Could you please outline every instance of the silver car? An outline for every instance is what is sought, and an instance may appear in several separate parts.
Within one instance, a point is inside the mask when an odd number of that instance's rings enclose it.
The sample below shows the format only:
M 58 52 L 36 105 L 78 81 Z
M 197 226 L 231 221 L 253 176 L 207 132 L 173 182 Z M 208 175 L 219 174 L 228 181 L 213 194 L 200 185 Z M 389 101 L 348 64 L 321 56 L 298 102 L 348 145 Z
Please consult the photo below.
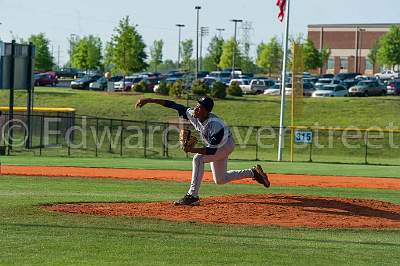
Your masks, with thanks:
M 366 81 L 361 81 L 355 86 L 351 87 L 348 91 L 349 92 L 349 96 L 366 96 L 364 97 L 371 96 L 386 95 L 386 90 L 384 86 L 377 81 L 371 80 L 364 80 Z

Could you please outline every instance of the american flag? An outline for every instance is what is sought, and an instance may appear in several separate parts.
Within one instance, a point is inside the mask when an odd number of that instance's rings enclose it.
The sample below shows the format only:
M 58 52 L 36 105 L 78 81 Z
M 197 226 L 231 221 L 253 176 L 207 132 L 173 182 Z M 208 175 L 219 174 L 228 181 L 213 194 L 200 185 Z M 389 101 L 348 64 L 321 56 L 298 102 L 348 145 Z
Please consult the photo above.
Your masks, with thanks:
M 284 18 L 285 12 L 286 0 L 277 0 L 277 1 L 276 5 L 278 6 L 280 10 L 278 15 L 278 19 L 282 22 Z

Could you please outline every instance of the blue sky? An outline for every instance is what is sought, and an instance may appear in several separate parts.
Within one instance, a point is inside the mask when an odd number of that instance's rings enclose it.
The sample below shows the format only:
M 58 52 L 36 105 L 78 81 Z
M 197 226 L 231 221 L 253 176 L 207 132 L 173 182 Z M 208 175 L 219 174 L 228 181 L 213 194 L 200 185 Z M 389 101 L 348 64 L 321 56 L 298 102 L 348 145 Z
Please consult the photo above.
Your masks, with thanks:
M 57 49 L 60 45 L 60 64 L 69 59 L 67 54 L 68 44 L 67 39 L 70 34 L 85 35 L 92 34 L 98 36 L 104 41 L 109 40 L 114 28 L 122 16 L 129 15 L 138 28 L 148 46 L 156 39 L 163 39 L 165 43 L 164 52 L 164 58 L 177 59 L 177 30 L 174 24 L 181 23 L 186 25 L 182 33 L 182 39 L 190 38 L 195 39 L 196 25 L 194 6 L 199 5 L 203 7 L 200 13 L 200 25 L 209 27 L 211 35 L 203 39 L 206 47 L 210 37 L 217 34 L 216 28 L 225 28 L 224 39 L 233 36 L 233 24 L 230 19 L 237 18 L 252 22 L 253 29 L 250 34 L 253 55 L 257 44 L 274 36 L 281 38 L 285 26 L 277 20 L 278 9 L 275 5 L 276 0 L 173 0 L 166 1 L 120 0 L 106 1 L 84 0 L 70 0 L 66 1 L 54 0 L 0 0 L 0 38 L 5 41 L 10 41 L 13 35 L 18 37 L 27 38 L 30 34 L 44 32 L 50 40 L 57 59 Z M 400 23 L 400 0 L 291 0 L 291 34 L 306 33 L 308 24 L 343 23 Z

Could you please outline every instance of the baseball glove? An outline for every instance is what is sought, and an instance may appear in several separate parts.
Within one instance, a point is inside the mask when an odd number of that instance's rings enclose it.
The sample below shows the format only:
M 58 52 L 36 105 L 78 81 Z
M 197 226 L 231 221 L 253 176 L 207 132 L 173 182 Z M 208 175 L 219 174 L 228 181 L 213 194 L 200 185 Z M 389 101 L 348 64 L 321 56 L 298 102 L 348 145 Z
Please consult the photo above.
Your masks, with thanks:
M 191 148 L 197 144 L 198 140 L 197 140 L 196 136 L 195 136 L 191 134 L 191 130 L 187 129 L 181 129 L 180 132 L 179 137 L 179 141 L 181 145 L 181 147 L 185 152 L 190 148 Z

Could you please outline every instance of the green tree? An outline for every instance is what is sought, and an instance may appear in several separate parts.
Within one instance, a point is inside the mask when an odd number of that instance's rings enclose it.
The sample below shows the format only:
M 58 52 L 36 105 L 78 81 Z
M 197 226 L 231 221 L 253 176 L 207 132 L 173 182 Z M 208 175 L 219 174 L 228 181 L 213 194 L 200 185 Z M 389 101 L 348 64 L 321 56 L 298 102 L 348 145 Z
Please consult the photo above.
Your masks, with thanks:
M 72 66 L 78 68 L 87 70 L 90 69 L 96 69 L 101 67 L 101 63 L 102 55 L 101 53 L 102 49 L 102 44 L 100 38 L 90 35 L 88 36 L 84 37 L 77 41 L 74 45 L 72 51 Z
M 320 67 L 322 67 L 322 60 L 320 52 L 315 48 L 314 44 L 311 39 L 308 38 L 303 45 L 303 50 L 304 70 L 306 71 L 319 68 Z
M 193 41 L 190 39 L 182 41 L 181 45 L 182 47 L 182 69 L 188 71 L 192 70 L 193 66 L 192 53 L 193 55 Z
M 39 71 L 47 71 L 52 69 L 54 65 L 52 56 L 49 49 L 49 40 L 46 38 L 44 33 L 40 33 L 35 35 L 31 35 L 29 38 L 29 42 L 32 42 L 35 47 L 35 61 L 34 70 Z
M 233 53 L 234 49 L 236 54 L 235 61 L 235 68 L 236 66 L 240 67 L 242 62 L 242 56 L 239 48 L 237 44 L 233 38 L 231 38 L 223 44 L 222 53 L 220 61 L 218 66 L 222 69 L 227 68 L 231 68 L 232 66 Z
M 236 81 L 232 82 L 230 86 L 227 89 L 227 93 L 232 96 L 239 96 L 239 97 L 243 96 L 243 92 L 242 90 Z
M 217 81 L 212 85 L 210 94 L 213 98 L 217 98 L 222 99 L 226 98 L 227 92 L 227 87 L 224 83 Z
M 392 68 L 396 65 L 400 65 L 400 26 L 392 26 L 389 32 L 382 37 L 379 42 L 379 48 L 377 54 L 377 59 L 380 64 L 388 66 Z
M 281 68 L 282 57 L 283 55 L 283 50 L 279 42 L 278 42 L 276 37 L 274 37 L 266 44 L 262 43 L 258 46 L 257 51 L 258 56 L 256 62 L 256 63 L 259 67 L 263 69 L 270 75 L 274 74 L 278 74 Z
M 203 61 L 203 65 L 205 70 L 209 71 L 213 71 L 218 70 L 218 66 L 221 58 L 224 41 L 223 39 L 217 36 L 214 36 L 211 40 L 209 46 L 207 50 L 208 52 Z
M 103 62 L 104 68 L 106 71 L 113 71 L 115 68 L 115 66 L 113 62 L 113 54 L 114 48 L 112 42 L 107 42 L 105 46 L 105 51 L 104 58 Z
M 328 48 L 323 48 L 320 53 L 321 63 L 320 67 L 321 69 L 321 74 L 322 72 L 322 68 L 326 65 L 328 60 L 331 53 L 330 49 Z
M 167 72 L 172 70 L 176 70 L 177 68 L 177 63 L 169 59 L 167 59 L 159 65 L 158 70 L 158 71 L 163 72 Z
M 146 47 L 141 35 L 139 34 L 134 25 L 131 25 L 129 16 L 126 16 L 119 21 L 119 25 L 115 29 L 110 42 L 111 55 L 111 63 L 115 66 L 116 70 L 121 72 L 126 75 L 133 72 L 138 72 L 143 70 L 149 67 L 145 61 L 147 59 L 147 55 L 145 51 L 145 47 Z
M 156 73 L 157 71 L 157 67 L 162 63 L 162 59 L 163 55 L 162 52 L 164 43 L 163 40 L 155 40 L 153 43 L 152 47 L 150 49 L 150 59 L 151 57 L 150 64 Z
M 372 48 L 367 56 L 368 61 L 372 64 L 375 69 L 375 66 L 378 62 L 378 53 L 380 46 L 379 40 L 377 40 L 374 44 Z

